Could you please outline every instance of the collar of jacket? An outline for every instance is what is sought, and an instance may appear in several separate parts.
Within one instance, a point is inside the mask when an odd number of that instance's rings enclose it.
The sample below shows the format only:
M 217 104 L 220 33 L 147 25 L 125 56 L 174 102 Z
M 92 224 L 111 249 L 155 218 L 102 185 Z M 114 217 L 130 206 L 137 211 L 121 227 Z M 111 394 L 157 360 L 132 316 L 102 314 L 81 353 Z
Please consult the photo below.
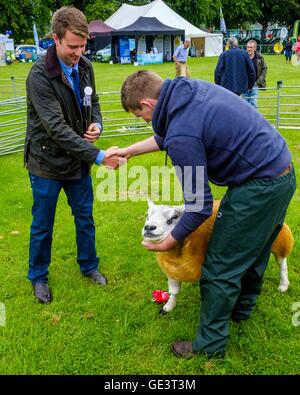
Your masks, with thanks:
M 56 46 L 54 43 L 47 51 L 47 53 L 45 57 L 45 65 L 48 75 L 49 78 L 52 79 L 57 78 L 55 77 L 61 76 L 62 71 L 59 63 L 56 51 Z M 84 59 L 81 57 L 78 64 L 79 68 L 87 68 L 88 66 Z
M 261 53 L 257 52 L 255 52 L 256 57 L 259 59 L 261 59 L 263 56 L 262 57 Z

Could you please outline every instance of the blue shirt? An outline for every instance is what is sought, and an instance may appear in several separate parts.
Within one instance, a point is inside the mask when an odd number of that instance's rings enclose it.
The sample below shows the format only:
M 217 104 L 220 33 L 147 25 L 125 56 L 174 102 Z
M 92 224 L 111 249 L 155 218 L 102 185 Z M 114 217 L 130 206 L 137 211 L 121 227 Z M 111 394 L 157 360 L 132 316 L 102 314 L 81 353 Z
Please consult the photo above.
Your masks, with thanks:
M 78 72 L 78 64 L 76 64 L 72 67 L 67 65 L 58 57 L 58 60 L 62 69 L 62 70 L 68 81 L 73 90 L 74 90 L 74 84 L 73 79 L 71 76 L 71 75 L 73 68 Z M 95 164 L 100 165 L 104 159 L 105 155 L 105 151 L 104 150 L 100 150 L 99 155 L 98 153 L 97 157 L 95 161 Z M 101 132 L 102 126 L 100 123 L 96 123 L 100 130 Z
M 184 45 L 181 45 L 176 48 L 176 49 L 173 56 L 177 56 L 176 57 L 179 62 L 186 62 L 188 56 L 189 48 L 185 48 Z

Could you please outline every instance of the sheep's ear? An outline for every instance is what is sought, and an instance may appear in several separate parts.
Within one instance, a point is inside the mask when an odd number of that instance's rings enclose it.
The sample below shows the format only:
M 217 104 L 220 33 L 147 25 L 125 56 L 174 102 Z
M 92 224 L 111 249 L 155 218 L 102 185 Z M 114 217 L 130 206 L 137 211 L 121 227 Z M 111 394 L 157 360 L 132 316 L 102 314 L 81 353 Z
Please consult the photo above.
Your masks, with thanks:
M 182 215 L 185 210 L 185 206 L 183 205 L 179 205 L 181 206 L 173 206 L 173 207 L 175 210 L 179 215 Z
M 149 197 L 148 199 L 148 208 L 154 207 L 155 205 L 151 199 Z

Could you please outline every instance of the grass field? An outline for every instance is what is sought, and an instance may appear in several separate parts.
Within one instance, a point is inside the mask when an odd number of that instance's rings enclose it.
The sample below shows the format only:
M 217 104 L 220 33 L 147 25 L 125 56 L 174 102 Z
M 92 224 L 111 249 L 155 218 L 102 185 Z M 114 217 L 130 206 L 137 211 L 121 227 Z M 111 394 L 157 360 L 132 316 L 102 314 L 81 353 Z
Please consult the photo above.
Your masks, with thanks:
M 279 272 L 272 257 L 266 271 L 264 287 L 251 319 L 240 325 L 230 323 L 230 336 L 225 359 L 210 359 L 200 356 L 187 361 L 175 358 L 170 351 L 170 344 L 177 339 L 192 340 L 198 327 L 199 311 L 199 284 L 184 284 L 175 311 L 165 317 L 158 314 L 159 307 L 150 301 L 153 289 L 167 289 L 167 281 L 157 265 L 154 254 L 141 247 L 141 230 L 144 223 L 147 206 L 146 201 L 104 202 L 95 199 L 94 212 L 97 235 L 97 250 L 101 258 L 100 267 L 110 283 L 105 289 L 92 284 L 80 274 L 76 260 L 76 246 L 73 220 L 63 192 L 59 200 L 53 238 L 52 262 L 50 268 L 49 284 L 53 292 L 54 301 L 49 305 L 39 305 L 34 298 L 31 286 L 27 278 L 29 231 L 31 220 L 32 197 L 27 172 L 23 167 L 22 154 L 0 157 L 0 302 L 6 311 L 6 322 L 0 321 L 0 374 L 85 374 L 105 374 L 235 375 L 239 374 L 262 375 L 300 374 L 300 326 L 292 325 L 293 304 L 300 302 L 300 224 L 300 196 L 298 190 L 289 208 L 286 220 L 292 229 L 295 239 L 295 246 L 289 260 L 290 289 L 285 295 L 277 291 Z M 130 65 L 112 65 L 95 63 L 95 70 L 98 91 L 119 90 L 123 79 L 138 68 Z M 300 68 L 285 64 L 283 56 L 265 56 L 269 67 L 267 81 L 269 86 L 275 86 L 277 80 L 283 80 L 285 84 L 299 85 Z M 217 58 L 202 58 L 190 60 L 191 76 L 212 81 Z M 281 130 L 292 152 L 298 179 L 300 170 L 300 132 L 296 130 Z M 26 78 L 30 65 L 25 63 L 0 68 L 0 78 L 18 77 Z M 164 153 L 158 153 L 130 160 L 130 166 L 143 164 L 149 171 L 152 165 L 162 166 L 164 162 Z M 139 139 L 135 137 L 119 137 L 99 140 L 98 145 L 105 149 L 112 145 L 125 146 Z M 173 77 L 174 64 L 146 67 L 165 77 Z M 97 168 L 92 168 L 95 196 L 100 181 L 97 177 Z M 225 189 L 213 187 L 214 196 L 220 199 Z

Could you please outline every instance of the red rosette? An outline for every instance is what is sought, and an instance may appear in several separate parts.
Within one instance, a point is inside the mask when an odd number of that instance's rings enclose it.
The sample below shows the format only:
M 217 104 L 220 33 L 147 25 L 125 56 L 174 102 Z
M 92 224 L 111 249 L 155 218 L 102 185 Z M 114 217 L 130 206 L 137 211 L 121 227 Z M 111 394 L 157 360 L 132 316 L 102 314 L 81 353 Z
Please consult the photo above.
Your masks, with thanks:
M 154 290 L 152 294 L 152 301 L 156 302 L 157 303 L 163 303 L 168 301 L 169 297 L 169 296 L 168 292 L 161 290 Z

